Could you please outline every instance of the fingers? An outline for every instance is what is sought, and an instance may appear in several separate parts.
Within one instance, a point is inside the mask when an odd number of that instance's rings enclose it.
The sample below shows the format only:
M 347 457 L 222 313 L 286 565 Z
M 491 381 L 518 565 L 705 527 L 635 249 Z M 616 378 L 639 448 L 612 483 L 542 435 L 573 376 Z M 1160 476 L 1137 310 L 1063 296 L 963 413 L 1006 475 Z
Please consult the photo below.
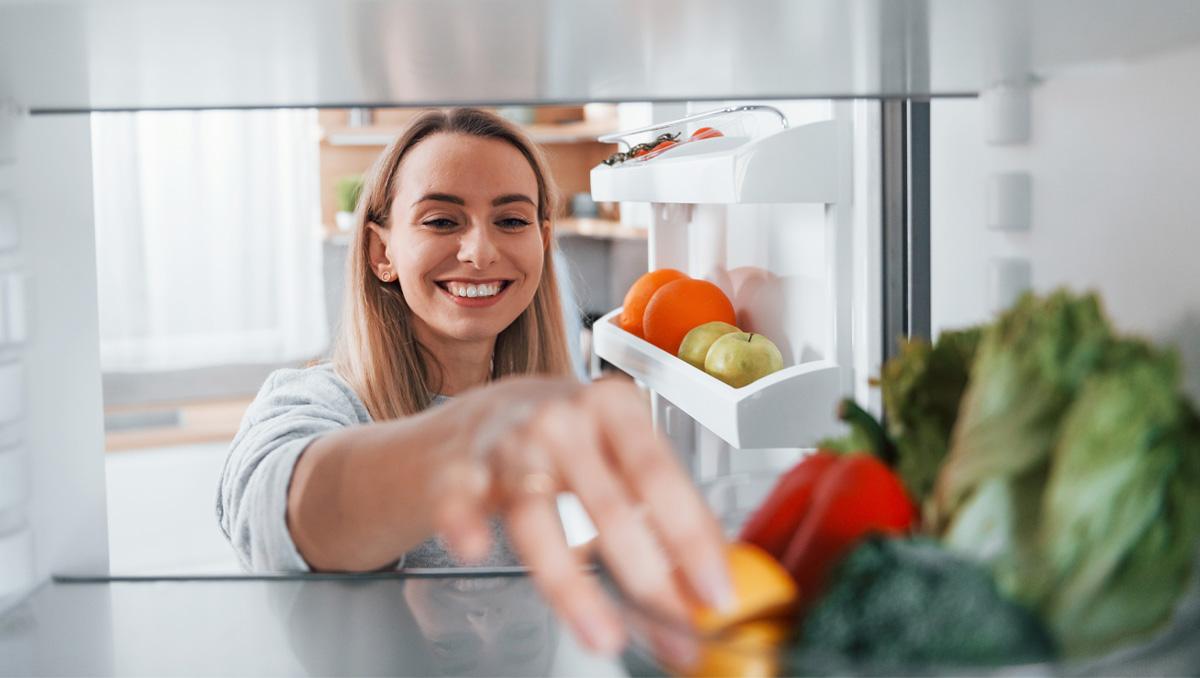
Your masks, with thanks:
M 462 560 L 468 563 L 480 562 L 486 558 L 491 549 L 491 531 L 488 523 L 487 498 L 490 491 L 490 478 L 486 467 L 472 459 L 448 465 L 442 473 L 434 495 L 439 497 L 433 513 L 434 531 L 442 536 L 451 550 Z
M 602 449 L 600 425 L 594 417 L 582 409 L 560 404 L 546 408 L 535 423 L 539 439 L 560 455 L 559 471 L 567 485 L 578 496 L 597 528 L 597 540 L 600 552 L 621 589 L 639 603 L 651 606 L 663 613 L 682 619 L 686 611 L 685 603 L 674 585 L 669 562 L 641 509 L 607 460 Z
M 647 507 L 647 517 L 662 541 L 672 562 L 678 563 L 693 588 L 708 604 L 723 609 L 733 604 L 733 594 L 724 553 L 724 542 L 719 525 L 665 441 L 653 431 L 649 415 L 635 387 L 630 383 L 613 380 L 597 383 L 586 394 L 600 421 L 605 422 L 602 432 L 606 450 L 634 497 Z
M 513 498 L 507 513 L 507 522 L 510 538 L 532 573 L 538 589 L 561 618 L 565 619 L 585 645 L 598 652 L 609 654 L 615 653 L 625 642 L 624 633 L 614 606 L 604 595 L 595 579 L 583 570 L 582 564 L 568 546 L 562 532 L 554 502 L 554 494 L 537 493 Z

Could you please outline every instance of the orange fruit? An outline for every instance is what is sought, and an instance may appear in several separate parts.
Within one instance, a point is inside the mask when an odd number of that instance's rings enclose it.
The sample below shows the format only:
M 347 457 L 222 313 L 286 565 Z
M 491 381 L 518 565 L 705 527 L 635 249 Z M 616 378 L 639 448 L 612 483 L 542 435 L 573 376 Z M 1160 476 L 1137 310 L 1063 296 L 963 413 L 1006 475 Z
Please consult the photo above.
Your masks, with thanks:
M 629 289 L 624 300 L 622 312 L 618 320 L 618 325 L 623 329 L 639 337 L 643 337 L 643 315 L 646 307 L 651 298 L 663 285 L 676 280 L 687 279 L 687 275 L 675 269 L 665 268 L 648 272 L 640 277 Z
M 719 639 L 701 642 L 698 655 L 694 663 L 677 671 L 684 677 L 738 676 L 744 678 L 770 678 L 779 674 L 779 649 L 788 637 L 788 627 L 780 621 L 755 621 L 737 625 L 726 630 Z
M 645 307 L 643 318 L 643 335 L 646 340 L 673 355 L 677 355 L 682 340 L 690 330 L 702 324 L 713 321 L 721 321 L 736 326 L 736 314 L 732 303 L 720 288 L 711 282 L 689 278 L 668 282 L 653 293 Z
M 722 611 L 704 606 L 693 609 L 692 619 L 694 627 L 702 633 L 713 633 L 739 623 L 787 616 L 795 609 L 798 599 L 798 587 L 788 571 L 773 557 L 760 547 L 745 542 L 736 542 L 729 545 L 726 555 L 733 590 L 734 604 L 730 610 Z

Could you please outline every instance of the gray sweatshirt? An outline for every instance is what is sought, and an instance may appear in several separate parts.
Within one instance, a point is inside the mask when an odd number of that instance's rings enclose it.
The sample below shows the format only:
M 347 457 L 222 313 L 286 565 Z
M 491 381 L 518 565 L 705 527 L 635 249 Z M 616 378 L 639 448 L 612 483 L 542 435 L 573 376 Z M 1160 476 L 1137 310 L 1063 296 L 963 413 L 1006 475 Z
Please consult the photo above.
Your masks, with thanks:
M 280 369 L 271 374 L 246 412 L 230 449 L 221 475 L 216 500 L 216 513 L 220 528 L 230 542 L 245 570 L 253 572 L 304 572 L 312 570 L 296 548 L 286 524 L 287 495 L 293 470 L 304 449 L 319 436 L 346 427 L 373 422 L 362 400 L 328 363 L 304 369 Z M 453 567 L 462 565 L 447 552 L 439 538 L 433 537 L 402 556 L 397 567 Z M 485 565 L 512 565 L 518 562 L 498 520 L 492 520 L 493 549 Z M 438 395 L 434 407 L 447 400 Z

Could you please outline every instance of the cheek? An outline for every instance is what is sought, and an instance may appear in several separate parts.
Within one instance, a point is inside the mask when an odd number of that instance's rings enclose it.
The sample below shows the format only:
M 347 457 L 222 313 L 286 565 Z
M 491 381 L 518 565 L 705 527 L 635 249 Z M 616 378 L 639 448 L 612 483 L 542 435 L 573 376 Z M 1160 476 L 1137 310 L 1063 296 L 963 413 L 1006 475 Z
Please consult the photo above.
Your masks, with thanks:
M 535 232 L 523 240 L 512 256 L 518 267 L 535 286 L 539 280 L 544 266 L 545 251 L 541 239 Z
M 402 287 L 425 284 L 427 276 L 437 269 L 447 258 L 454 256 L 453 248 L 446 248 L 447 243 L 417 238 L 408 238 L 396 243 L 394 251 L 402 253 L 394 261 Z M 411 293 L 418 290 L 405 290 Z

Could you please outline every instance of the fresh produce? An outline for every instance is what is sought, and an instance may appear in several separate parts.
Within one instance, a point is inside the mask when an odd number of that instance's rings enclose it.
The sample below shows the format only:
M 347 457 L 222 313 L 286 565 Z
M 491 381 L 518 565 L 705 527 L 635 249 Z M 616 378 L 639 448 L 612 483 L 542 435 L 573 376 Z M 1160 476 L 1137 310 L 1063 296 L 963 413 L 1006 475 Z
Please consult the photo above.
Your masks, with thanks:
M 776 345 L 763 335 L 754 333 L 732 332 L 720 337 L 712 344 L 705 357 L 704 368 L 706 372 L 735 388 L 739 388 L 755 381 L 760 378 L 782 369 L 783 365 L 782 355 Z
M 839 408 L 839 414 L 865 442 L 861 451 L 845 454 L 822 450 L 804 459 L 780 479 L 760 508 L 747 522 L 740 535 L 742 539 L 757 544 L 780 559 L 799 586 L 801 605 L 810 604 L 821 592 L 831 569 L 863 539 L 872 534 L 905 535 L 917 524 L 917 513 L 900 480 L 887 466 L 894 452 L 874 418 L 850 401 L 844 401 Z
M 960 668 L 1005 663 L 1017 664 L 1047 660 L 1055 654 L 1049 635 L 1033 614 L 1001 596 L 985 568 L 950 553 L 931 540 L 870 538 L 862 542 L 836 569 L 828 590 L 800 622 L 797 640 L 786 654 L 786 667 L 794 673 L 868 671 L 872 673 L 921 672 L 922 667 L 947 666 Z
M 823 590 L 830 570 L 864 538 L 872 534 L 906 535 L 916 523 L 916 511 L 901 482 L 881 460 L 869 454 L 856 453 L 842 457 L 824 473 L 813 494 L 810 509 L 798 528 L 785 553 L 783 563 L 799 586 L 804 604 L 810 602 Z
M 886 432 L 897 448 L 896 469 L 913 499 L 922 506 L 932 492 L 937 473 L 949 448 L 951 433 L 958 416 L 960 402 L 982 332 L 981 327 L 958 331 L 943 331 L 934 344 L 922 339 L 901 341 L 898 354 L 883 365 L 880 384 L 886 414 Z
M 713 321 L 699 325 L 688 332 L 682 341 L 678 353 L 678 357 L 699 369 L 704 369 L 705 358 L 714 342 L 723 335 L 741 331 L 736 326 L 722 321 Z
M 809 509 L 818 483 L 828 469 L 840 459 L 838 455 L 825 451 L 818 451 L 806 457 L 781 477 L 764 501 L 745 523 L 739 535 L 740 540 L 756 544 L 778 560 L 782 560 L 788 545 Z
M 690 136 L 690 141 L 695 141 L 704 139 L 720 137 L 724 136 L 722 132 L 711 127 L 701 127 L 694 131 Z
M 603 161 L 605 165 L 612 166 L 621 164 L 631 159 L 650 160 L 670 148 L 679 145 L 700 140 L 724 136 L 720 131 L 711 127 L 701 127 L 691 134 L 688 139 L 680 141 L 681 133 L 663 133 L 650 142 L 635 145 L 626 151 L 614 153 Z
M 732 303 L 720 288 L 708 281 L 686 278 L 668 282 L 655 291 L 646 305 L 643 317 L 643 331 L 645 339 L 673 356 L 678 354 L 680 344 L 687 333 L 696 326 L 712 321 L 721 321 L 730 324 L 736 324 L 736 315 Z
M 1096 369 L 1113 337 L 1094 294 L 1077 299 L 1062 291 L 1043 300 L 1028 294 L 984 332 L 971 373 L 971 380 L 964 394 L 951 445 L 951 451 L 938 475 L 935 492 L 934 524 L 944 528 L 948 520 L 984 481 L 1001 478 L 1019 481 L 1024 473 L 1044 474 L 1044 467 L 1058 431 L 1058 424 L 1084 379 Z
M 658 144 L 650 151 L 639 157 L 642 160 L 649 160 L 660 155 L 671 148 L 679 145 L 679 142 L 668 140 Z
M 1044 578 L 1044 597 L 1039 595 L 1043 616 L 1073 655 L 1104 651 L 1120 640 L 1154 630 L 1169 617 L 1177 597 L 1186 588 L 1200 536 L 1200 419 L 1178 395 L 1178 366 L 1172 354 L 1161 354 L 1129 361 L 1087 381 L 1064 419 L 1043 495 L 1037 542 L 1039 578 Z
M 668 142 L 672 144 L 678 143 L 681 133 L 665 133 L 660 135 L 650 142 L 638 144 L 631 147 L 627 151 L 621 152 L 616 152 L 603 161 L 605 165 L 611 166 L 619 164 L 633 158 L 646 156 L 649 153 L 661 145 Z
M 666 268 L 650 271 L 640 276 L 629 289 L 624 299 L 622 311 L 618 319 L 618 324 L 622 329 L 639 337 L 643 337 L 643 318 L 645 309 L 651 298 L 663 285 L 673 281 L 688 278 L 686 274 L 675 269 Z
M 728 546 L 726 554 L 733 589 L 734 603 L 732 609 L 724 611 L 702 606 L 696 608 L 693 612 L 692 625 L 703 634 L 709 635 L 739 623 L 757 620 L 788 617 L 793 613 L 797 599 L 797 587 L 788 573 L 775 559 L 756 545 L 742 542 L 734 542 Z
M 1058 292 L 1043 299 L 1029 294 L 983 333 L 948 454 L 935 486 L 932 522 L 948 546 L 989 565 L 1001 591 L 1040 613 L 1068 656 L 1088 655 L 1149 634 L 1167 621 L 1188 580 L 1200 535 L 1200 428 L 1195 411 L 1179 391 L 1179 368 L 1174 354 L 1114 334 L 1095 297 Z
M 788 634 L 789 622 L 795 611 L 798 591 L 790 575 L 773 557 L 754 544 L 735 542 L 728 546 L 726 554 L 734 596 L 734 604 L 731 610 L 722 611 L 703 606 L 693 609 L 692 626 L 700 635 L 698 657 L 691 665 L 675 667 L 677 673 L 687 676 L 768 676 L 775 675 L 777 650 Z
M 735 676 L 743 678 L 768 678 L 778 674 L 779 662 L 779 650 L 789 634 L 789 626 L 785 621 L 764 620 L 738 624 L 723 631 L 718 639 L 701 641 L 697 659 L 692 665 L 680 668 L 679 675 L 700 678 Z

